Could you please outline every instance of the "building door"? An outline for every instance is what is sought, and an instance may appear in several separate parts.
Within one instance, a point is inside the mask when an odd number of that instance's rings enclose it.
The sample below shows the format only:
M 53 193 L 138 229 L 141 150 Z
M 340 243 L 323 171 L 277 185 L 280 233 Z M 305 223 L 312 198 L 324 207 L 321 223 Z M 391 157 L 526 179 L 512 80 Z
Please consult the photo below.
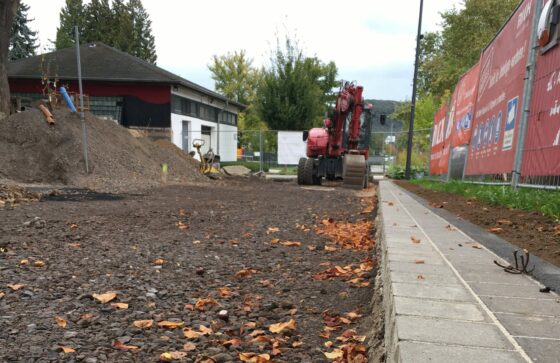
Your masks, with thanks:
M 188 132 L 188 126 L 189 122 L 187 121 L 182 121 L 182 150 L 186 152 L 187 153 L 191 150 L 191 146 L 189 141 Z
M 204 144 L 201 149 L 202 153 L 204 154 L 208 152 L 211 147 L 212 149 L 211 140 L 211 132 L 212 128 L 207 126 L 201 126 L 201 139 L 204 140 Z

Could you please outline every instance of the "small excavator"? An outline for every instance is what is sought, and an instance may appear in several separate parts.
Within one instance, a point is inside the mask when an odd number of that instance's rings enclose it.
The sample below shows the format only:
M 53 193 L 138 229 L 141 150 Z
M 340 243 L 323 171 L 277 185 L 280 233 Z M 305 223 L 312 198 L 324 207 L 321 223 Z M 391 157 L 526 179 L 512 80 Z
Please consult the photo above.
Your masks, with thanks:
M 209 176 L 219 174 L 219 170 L 214 167 L 214 162 L 219 162 L 219 156 L 216 156 L 212 150 L 210 149 L 206 154 L 202 155 L 201 147 L 205 144 L 205 140 L 201 139 L 194 139 L 193 142 L 193 147 L 196 149 L 200 159 L 199 169 L 202 174 Z
M 362 97 L 363 87 L 351 82 L 343 82 L 338 93 L 333 117 L 324 120 L 324 128 L 313 128 L 303 133 L 303 141 L 306 141 L 306 157 L 299 160 L 297 172 L 297 180 L 299 185 L 320 185 L 323 178 L 327 180 L 343 180 L 343 186 L 357 189 L 366 188 L 368 184 L 369 174 L 368 158 L 371 129 L 373 114 L 371 104 L 364 106 Z

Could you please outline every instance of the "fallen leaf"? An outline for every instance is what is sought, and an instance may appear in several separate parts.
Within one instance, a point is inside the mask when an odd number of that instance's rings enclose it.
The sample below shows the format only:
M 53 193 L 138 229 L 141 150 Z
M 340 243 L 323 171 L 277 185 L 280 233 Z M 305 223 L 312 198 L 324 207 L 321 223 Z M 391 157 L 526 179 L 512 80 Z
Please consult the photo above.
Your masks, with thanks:
M 190 328 L 184 328 L 183 330 L 183 334 L 185 338 L 190 339 L 197 339 L 202 335 L 200 332 L 196 332 L 196 331 Z
M 195 304 L 194 308 L 202 312 L 203 311 L 205 311 L 205 307 L 208 305 L 218 305 L 217 301 L 210 297 L 206 298 L 199 298 Z
M 154 261 L 154 264 L 159 266 L 163 265 L 166 261 L 164 259 L 158 258 Z
M 294 246 L 301 246 L 301 242 L 289 241 L 283 241 L 285 242 L 280 242 L 280 244 L 287 247 Z
M 509 220 L 505 219 L 499 219 L 501 220 L 497 220 L 496 223 L 502 225 L 508 225 L 508 226 L 513 224 L 514 223 Z
M 0 299 L 2 299 L 5 295 L 5 293 L 4 292 L 0 292 Z
M 200 325 L 199 328 L 199 332 L 203 335 L 209 335 L 213 333 L 213 331 L 212 329 L 207 327 L 203 325 Z
M 60 347 L 64 353 L 74 353 L 76 352 L 73 348 L 66 346 L 60 346 Z
M 128 306 L 130 306 L 126 303 L 111 303 L 111 306 L 117 309 L 128 309 Z
M 446 226 L 446 230 L 447 229 L 450 231 L 456 231 L 456 228 L 455 228 L 449 224 Z
M 324 248 L 324 250 L 329 252 L 333 252 L 337 250 L 337 248 L 332 246 L 326 245 Z
M 20 261 L 20 265 L 27 265 L 29 264 L 29 260 L 27 259 L 23 259 Z
M 262 286 L 267 287 L 273 286 L 273 285 L 272 281 L 266 279 L 264 280 L 260 280 L 259 282 Z
M 45 262 L 41 260 L 38 260 L 34 261 L 33 265 L 36 267 L 43 267 L 45 266 Z
M 416 259 L 415 262 L 415 264 L 424 264 L 425 262 L 424 260 L 420 259 Z
M 187 351 L 187 352 L 191 351 L 196 350 L 196 346 L 195 344 L 191 342 L 188 342 L 183 345 L 183 350 Z
M 346 315 L 349 319 L 354 320 L 363 316 L 364 315 L 359 314 L 355 311 L 352 311 L 346 314 Z
M 318 248 L 316 246 L 312 246 L 311 245 L 307 246 L 308 250 L 313 251 L 314 251 Z
M 15 291 L 16 291 L 25 287 L 25 285 L 21 284 L 8 284 L 7 286 L 11 289 Z
M 234 338 L 223 342 L 222 345 L 227 347 L 228 346 L 240 346 L 242 342 L 241 340 L 237 338 Z
M 253 237 L 253 234 L 249 232 L 247 232 L 243 234 L 244 239 L 245 238 L 249 238 Z
M 177 225 L 178 229 L 182 230 L 186 230 L 190 227 L 189 226 L 181 221 L 178 221 L 176 224 L 176 227 Z
M 95 299 L 102 303 L 106 303 L 116 298 L 117 294 L 114 292 L 110 292 L 112 291 L 101 294 L 95 294 L 95 293 L 92 295 L 94 299 Z
M 425 279 L 423 275 L 419 274 L 418 276 L 417 274 L 417 279 L 420 280 L 424 280 Z
M 331 352 L 325 352 L 324 354 L 328 359 L 332 359 L 332 360 L 340 358 L 342 358 L 344 354 L 343 350 L 339 349 L 336 349 Z
M 160 327 L 172 329 L 179 328 L 177 327 L 182 327 L 184 324 L 184 322 L 180 321 L 179 322 L 169 321 L 162 321 L 157 324 Z
M 270 325 L 269 330 L 270 332 L 275 333 L 279 333 L 286 329 L 291 330 L 295 330 L 296 328 L 296 324 L 295 320 L 291 319 L 287 322 L 279 323 Z
M 80 319 L 85 320 L 90 320 L 95 317 L 95 315 L 90 313 L 80 314 Z
M 300 346 L 303 345 L 303 341 L 295 341 L 291 344 L 293 345 L 291 346 L 295 348 Z
M 268 227 L 267 231 L 266 232 L 267 235 L 269 235 L 273 233 L 279 232 L 279 228 L 275 227 Z
M 191 311 L 194 311 L 194 305 L 192 304 L 185 304 L 184 308 Z
M 226 298 L 228 298 L 232 296 L 232 294 L 231 290 L 227 287 L 221 287 L 223 288 L 218 288 L 218 291 L 221 297 Z
M 175 352 L 165 352 L 161 354 L 159 358 L 161 362 L 162 361 L 167 361 L 180 360 L 188 355 L 187 354 L 186 352 L 173 351 Z
M 233 245 L 238 245 L 239 243 L 240 242 L 236 239 L 230 239 L 228 242 Z
M 493 227 L 495 228 L 491 228 L 488 230 L 492 233 L 498 234 L 503 232 L 504 231 L 503 228 L 497 227 Z
M 195 240 L 191 242 L 196 245 L 196 244 L 200 244 L 202 242 L 199 240 Z
M 479 245 L 472 245 L 472 248 L 478 249 L 482 249 L 483 248 Z
M 433 203 L 430 204 L 432 208 L 437 208 L 435 209 L 443 208 L 444 206 L 443 204 Z
M 134 326 L 141 329 L 146 329 L 152 327 L 153 323 L 153 320 L 137 320 L 133 322 L 133 324 Z
M 237 277 L 246 277 L 257 272 L 257 270 L 250 268 L 246 268 L 239 271 L 234 275 Z
M 416 236 L 411 236 L 410 238 L 413 243 L 417 244 L 421 243 L 421 240 L 415 237 Z
M 120 350 L 136 350 L 140 348 L 137 346 L 130 345 L 126 345 L 120 341 L 118 340 L 116 340 L 112 342 L 112 347 L 113 347 Z
M 244 362 L 257 363 L 266 363 L 270 362 L 270 355 L 268 354 L 261 354 L 257 355 L 256 353 L 239 353 L 239 357 L 240 361 Z
M 69 243 L 68 246 L 75 248 L 80 248 L 81 246 L 81 244 L 79 243 Z
M 59 316 L 57 316 L 56 315 L 55 320 L 58 326 L 63 327 L 61 328 L 66 328 L 67 324 L 67 321 L 63 318 Z
M 331 341 L 326 341 L 324 344 L 325 347 L 328 348 L 332 347 L 334 343 Z

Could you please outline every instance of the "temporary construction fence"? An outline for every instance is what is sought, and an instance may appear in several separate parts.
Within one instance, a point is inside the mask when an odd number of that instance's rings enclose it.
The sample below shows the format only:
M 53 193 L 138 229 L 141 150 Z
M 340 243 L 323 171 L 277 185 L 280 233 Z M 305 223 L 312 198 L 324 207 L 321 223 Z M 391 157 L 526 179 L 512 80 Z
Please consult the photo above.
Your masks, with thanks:
M 506 23 L 482 53 L 479 62 L 461 77 L 448 104 L 444 105 L 436 115 L 434 121 L 431 150 L 430 174 L 439 176 L 443 179 L 463 179 L 481 183 L 510 184 L 515 188 L 519 186 L 560 189 L 560 48 L 558 44 L 560 40 L 560 3 L 555 0 L 523 0 Z

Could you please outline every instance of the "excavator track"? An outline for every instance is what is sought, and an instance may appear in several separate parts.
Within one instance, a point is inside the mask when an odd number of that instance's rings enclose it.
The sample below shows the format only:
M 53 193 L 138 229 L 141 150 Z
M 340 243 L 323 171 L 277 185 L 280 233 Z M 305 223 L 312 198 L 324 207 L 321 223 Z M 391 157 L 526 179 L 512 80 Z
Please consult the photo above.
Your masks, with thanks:
M 343 158 L 343 186 L 348 188 L 359 189 L 364 188 L 366 181 L 366 161 L 363 155 L 357 154 L 346 154 Z

